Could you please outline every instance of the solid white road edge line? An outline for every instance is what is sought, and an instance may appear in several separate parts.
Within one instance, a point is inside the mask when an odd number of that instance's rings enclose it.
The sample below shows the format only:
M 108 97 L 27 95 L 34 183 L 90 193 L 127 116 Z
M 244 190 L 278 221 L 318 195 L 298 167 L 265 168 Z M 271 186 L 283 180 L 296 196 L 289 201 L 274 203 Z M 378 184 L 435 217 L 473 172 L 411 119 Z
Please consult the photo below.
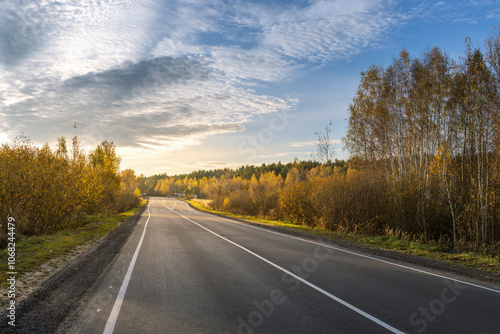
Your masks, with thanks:
M 150 216 L 149 206 L 151 202 L 148 202 L 148 218 L 146 222 L 140 239 L 123 281 L 118 294 L 105 327 L 103 334 L 112 334 L 121 308 L 128 285 L 139 253 L 141 247 L 143 242 Z
M 226 218 L 220 217 L 221 220 L 225 220 L 229 222 L 234 223 L 240 224 L 243 226 L 255 229 L 269 233 L 278 235 L 289 238 L 298 240 L 309 243 L 326 247 L 342 252 L 358 256 L 377 261 L 399 267 L 418 272 L 437 277 L 453 281 L 497 293 L 500 293 L 500 290 L 498 290 L 480 285 L 465 281 L 445 276 L 438 274 L 415 268 L 396 263 L 365 255 L 326 244 L 305 239 L 298 237 L 293 236 L 283 233 L 272 231 L 268 229 L 262 228 L 239 222 Z
M 376 318 L 356 307 L 339 298 L 315 285 L 297 275 L 274 263 L 261 256 L 238 244 L 216 233 L 196 222 L 179 213 L 180 212 L 174 212 L 178 215 L 182 217 L 192 223 L 211 233 L 216 236 L 234 245 L 265 262 L 289 275 L 293 277 L 314 289 L 323 294 L 370 320 L 392 332 L 393 333 L 403 334 L 404 333 Z M 160 202 L 164 207 L 168 209 L 162 202 Z

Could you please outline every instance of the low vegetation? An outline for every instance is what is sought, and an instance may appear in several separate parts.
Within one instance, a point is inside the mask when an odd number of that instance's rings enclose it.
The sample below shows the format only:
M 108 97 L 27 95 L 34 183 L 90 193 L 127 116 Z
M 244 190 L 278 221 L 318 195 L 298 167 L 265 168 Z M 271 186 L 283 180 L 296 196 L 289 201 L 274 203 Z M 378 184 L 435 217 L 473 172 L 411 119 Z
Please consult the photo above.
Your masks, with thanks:
M 97 215 L 102 214 L 111 215 L 128 210 L 138 205 L 140 201 L 137 177 L 132 169 L 120 172 L 120 158 L 116 155 L 114 143 L 105 141 L 87 154 L 82 150 L 77 137 L 73 138 L 72 150 L 68 150 L 66 141 L 63 137 L 59 138 L 56 147 L 52 148 L 47 144 L 42 147 L 35 146 L 26 136 L 19 136 L 11 143 L 0 146 L 0 217 L 0 249 L 7 245 L 7 219 L 15 219 L 15 235 L 17 241 L 24 237 L 45 235 L 53 233 L 77 223 L 89 215 Z
M 100 214 L 96 215 L 90 215 L 66 228 L 55 233 L 43 235 L 36 235 L 22 238 L 16 242 L 16 270 L 19 275 L 35 270 L 48 261 L 64 255 L 72 253 L 77 247 L 95 242 L 117 227 L 120 223 L 131 217 L 135 213 L 146 204 L 147 200 L 142 200 L 139 206 L 122 213 L 116 215 L 110 216 Z M 3 249 L 0 253 L 0 288 L 3 288 L 7 283 L 7 260 L 8 254 L 7 249 Z

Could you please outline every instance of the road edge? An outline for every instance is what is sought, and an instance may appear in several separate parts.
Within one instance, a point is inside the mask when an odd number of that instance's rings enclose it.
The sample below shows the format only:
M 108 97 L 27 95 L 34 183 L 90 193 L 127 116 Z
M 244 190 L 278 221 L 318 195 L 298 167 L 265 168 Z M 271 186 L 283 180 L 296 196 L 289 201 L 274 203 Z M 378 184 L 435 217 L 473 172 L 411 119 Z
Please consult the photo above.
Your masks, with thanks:
M 137 224 L 149 203 L 149 198 L 147 203 L 129 218 L 121 223 L 114 229 L 97 241 L 88 249 L 41 284 L 39 288 L 28 295 L 25 299 L 21 301 L 16 309 L 16 327 L 8 326 L 5 313 L 0 312 L 0 329 L 2 333 L 55 333 L 68 316 L 81 307 L 89 297 L 101 276 L 115 259 L 126 242 L 132 234 Z
M 296 230 L 292 230 L 285 227 L 270 225 L 249 220 L 230 216 L 219 213 L 201 210 L 185 200 L 181 200 L 197 211 L 206 213 L 258 227 L 267 229 L 282 233 L 288 234 L 306 239 L 335 245 L 347 249 L 354 250 L 388 259 L 402 262 L 406 264 L 413 265 L 426 269 L 430 269 L 476 280 L 486 283 L 500 284 L 500 275 L 490 273 L 456 264 L 443 261 L 415 255 L 363 245 L 341 239 L 319 236 Z

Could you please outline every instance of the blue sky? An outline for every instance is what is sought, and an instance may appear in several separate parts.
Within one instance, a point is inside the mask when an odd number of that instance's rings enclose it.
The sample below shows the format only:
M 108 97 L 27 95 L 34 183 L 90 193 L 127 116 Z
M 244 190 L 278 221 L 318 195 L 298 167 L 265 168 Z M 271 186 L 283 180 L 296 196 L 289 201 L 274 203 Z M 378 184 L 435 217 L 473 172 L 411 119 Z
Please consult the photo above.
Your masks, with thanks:
M 339 140 L 345 135 L 349 104 L 356 91 L 360 73 L 374 63 L 388 65 L 404 46 L 414 58 L 436 45 L 457 61 L 463 51 L 465 38 L 470 37 L 475 47 L 481 47 L 495 25 L 500 27 L 500 1 L 446 1 L 344 0 L 308 1 L 119 0 L 109 1 L 81 0 L 5 0 L 0 3 L 0 142 L 7 142 L 23 132 L 37 144 L 54 143 L 60 135 L 71 139 L 75 120 L 78 136 L 86 147 L 93 147 L 103 140 L 114 141 L 122 158 L 122 168 L 132 168 L 147 175 L 161 173 L 175 174 L 201 169 L 210 169 L 309 158 L 314 150 L 315 132 L 321 131 L 329 120 L 333 122 L 331 138 L 338 158 L 347 158 Z

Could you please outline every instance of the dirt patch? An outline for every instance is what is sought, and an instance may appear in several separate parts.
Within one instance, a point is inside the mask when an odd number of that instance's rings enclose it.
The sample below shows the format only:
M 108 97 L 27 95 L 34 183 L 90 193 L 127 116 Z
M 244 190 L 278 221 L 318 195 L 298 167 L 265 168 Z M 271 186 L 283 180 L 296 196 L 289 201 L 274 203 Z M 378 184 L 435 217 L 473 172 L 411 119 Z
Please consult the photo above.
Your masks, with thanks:
M 95 240 L 83 245 L 76 247 L 69 253 L 48 261 L 35 270 L 25 273 L 17 278 L 16 285 L 16 303 L 19 303 L 26 299 L 29 295 L 41 287 L 43 283 L 70 263 L 76 260 L 76 258 L 88 250 L 96 242 Z M 0 301 L 0 310 L 3 310 L 7 307 L 10 300 L 7 297 L 7 293 L 5 292 Z
M 32 279 L 36 287 L 27 288 L 31 293 L 21 301 L 17 301 L 15 328 L 8 325 L 5 310 L 0 313 L 0 333 L 24 333 L 51 334 L 56 332 L 58 327 L 66 317 L 69 314 L 79 306 L 81 301 L 86 298 L 98 280 L 100 276 L 114 259 L 130 236 L 147 205 L 135 214 L 93 245 L 80 250 L 79 254 L 74 255 L 59 263 L 47 263 L 45 268 L 37 271 L 43 273 L 37 277 L 34 272 Z M 31 284 L 27 279 L 23 284 L 27 286 Z M 48 267 L 54 267 L 50 271 Z

